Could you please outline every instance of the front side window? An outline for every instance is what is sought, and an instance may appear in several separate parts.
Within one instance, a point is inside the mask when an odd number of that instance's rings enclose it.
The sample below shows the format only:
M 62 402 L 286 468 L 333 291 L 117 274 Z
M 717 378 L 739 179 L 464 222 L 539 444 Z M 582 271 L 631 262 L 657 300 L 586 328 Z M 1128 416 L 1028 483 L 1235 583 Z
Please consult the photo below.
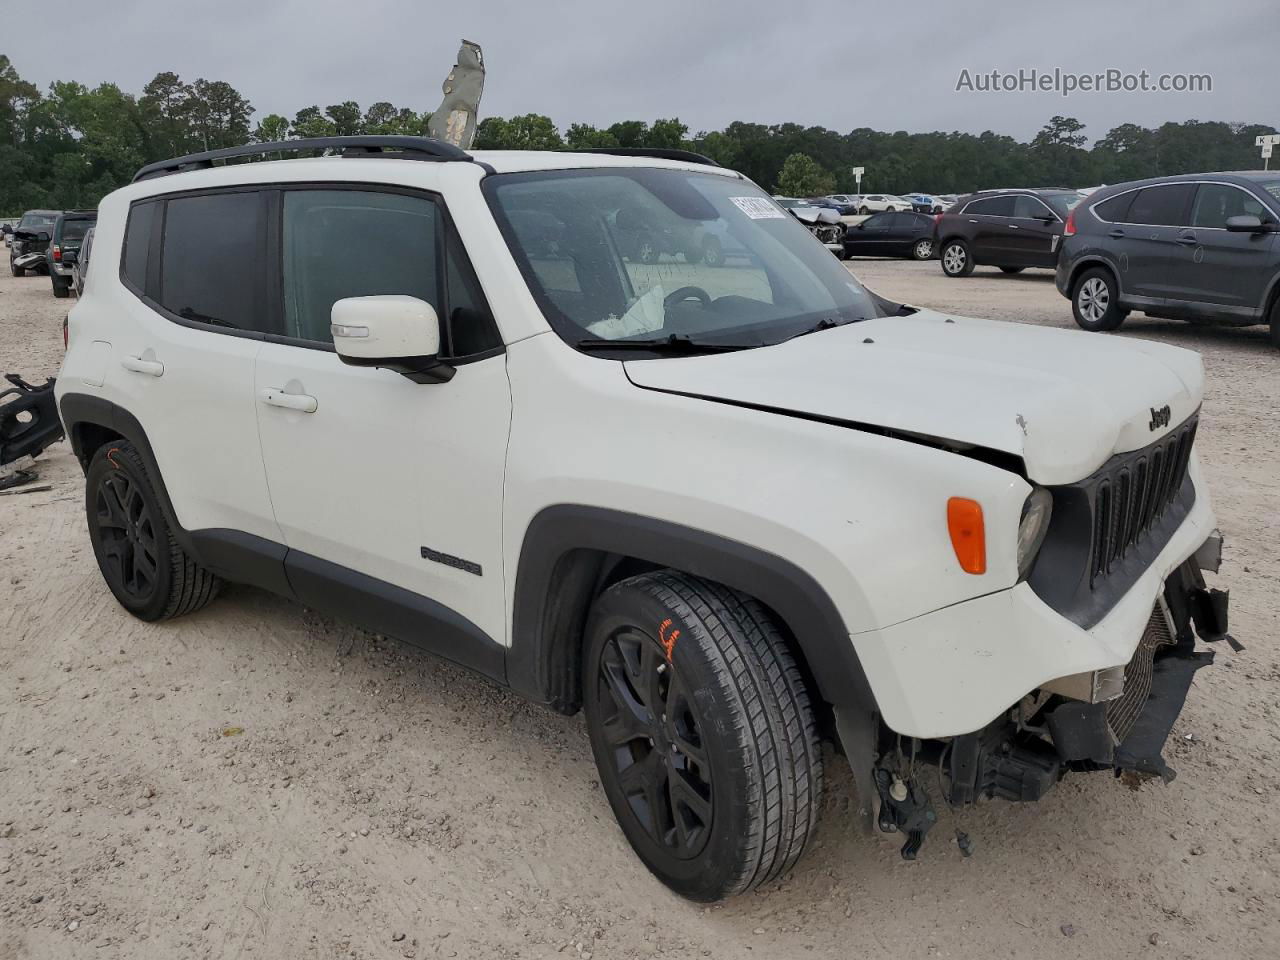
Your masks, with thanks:
M 1014 216 L 1023 219 L 1041 219 L 1052 216 L 1052 212 L 1043 202 L 1036 198 L 1028 195 L 1020 195 L 1015 198 Z
M 435 203 L 428 198 L 387 193 L 344 190 L 297 190 L 284 193 L 283 258 L 284 300 L 284 335 L 304 340 L 331 343 L 331 309 L 335 301 L 348 297 L 394 294 L 418 297 L 441 311 L 438 275 L 439 214 Z
M 529 286 L 554 329 L 569 342 L 682 337 L 702 342 L 752 346 L 781 341 L 827 318 L 835 322 L 879 316 L 876 302 L 841 264 L 771 198 L 749 183 L 722 175 L 642 168 L 613 170 L 555 171 L 494 176 L 483 181 L 492 210 Z
M 1135 224 L 1150 225 L 1179 226 L 1187 224 L 1188 210 L 1196 185 L 1189 182 L 1145 188 L 1138 192 L 1128 212 L 1127 222 Z
M 158 301 L 168 311 L 185 320 L 243 330 L 264 330 L 265 227 L 267 195 L 251 191 L 173 198 L 166 203 Z
M 1225 229 L 1227 218 L 1242 215 L 1252 215 L 1261 218 L 1268 212 L 1258 199 L 1240 188 L 1226 184 L 1206 183 L 1199 186 L 1192 211 L 1191 226 L 1205 228 Z

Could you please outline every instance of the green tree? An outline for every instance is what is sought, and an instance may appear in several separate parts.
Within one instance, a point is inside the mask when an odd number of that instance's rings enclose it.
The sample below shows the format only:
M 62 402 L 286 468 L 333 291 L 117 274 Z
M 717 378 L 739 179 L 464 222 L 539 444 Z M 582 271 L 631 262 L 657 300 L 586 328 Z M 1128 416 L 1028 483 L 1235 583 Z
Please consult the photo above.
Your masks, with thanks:
M 606 130 L 602 130 L 588 124 L 576 123 L 571 125 L 566 132 L 565 139 L 567 146 L 573 149 L 607 148 L 619 146 L 616 138 Z
M 357 135 L 364 132 L 364 116 L 357 102 L 351 101 L 346 101 L 342 103 L 328 106 L 325 111 L 326 115 L 333 124 L 336 135 L 343 136 Z
M 644 139 L 644 146 L 667 149 L 681 149 L 687 147 L 686 138 L 688 131 L 688 127 L 676 118 L 655 120 Z
M 289 122 L 287 118 L 277 114 L 269 114 L 260 120 L 253 133 L 253 141 L 260 143 L 275 142 L 287 139 L 289 134 Z
M 313 105 L 302 109 L 297 112 L 292 122 L 291 129 L 292 136 L 296 138 L 310 138 L 336 136 L 336 127 L 332 120 L 322 114 L 318 106 Z
M 787 157 L 782 166 L 777 183 L 777 192 L 784 195 L 800 197 L 827 194 L 833 189 L 833 181 L 831 175 L 820 167 L 813 159 L 803 153 L 794 153 Z
M 535 114 L 529 114 L 507 120 L 499 117 L 489 118 L 479 124 L 474 145 L 476 149 L 551 150 L 562 148 L 564 144 L 556 127 L 549 117 Z

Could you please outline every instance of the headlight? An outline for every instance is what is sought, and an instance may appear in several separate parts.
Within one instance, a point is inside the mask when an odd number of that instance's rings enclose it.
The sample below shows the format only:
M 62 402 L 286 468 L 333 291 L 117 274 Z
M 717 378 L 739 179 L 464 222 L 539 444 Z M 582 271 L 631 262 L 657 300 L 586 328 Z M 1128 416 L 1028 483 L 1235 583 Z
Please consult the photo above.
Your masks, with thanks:
M 1017 562 L 1020 581 L 1026 578 L 1047 534 L 1052 510 L 1052 496 L 1048 490 L 1037 486 L 1024 503 L 1018 534 L 1017 547 Z

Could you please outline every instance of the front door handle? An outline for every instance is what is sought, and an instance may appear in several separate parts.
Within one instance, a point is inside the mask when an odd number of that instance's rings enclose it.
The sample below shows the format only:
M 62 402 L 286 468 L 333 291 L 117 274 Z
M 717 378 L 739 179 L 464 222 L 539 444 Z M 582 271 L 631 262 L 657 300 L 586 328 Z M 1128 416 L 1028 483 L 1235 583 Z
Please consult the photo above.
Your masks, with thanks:
M 261 400 L 267 404 L 304 413 L 314 413 L 318 407 L 318 403 L 315 397 L 303 394 L 287 393 L 279 388 L 265 388 L 260 393 Z
M 1199 244 L 1194 234 L 1184 234 L 1179 236 L 1176 240 L 1178 244 L 1186 246 Z
M 121 359 L 121 364 L 124 369 L 134 372 L 155 377 L 163 376 L 164 368 L 162 362 L 130 356 L 126 356 Z

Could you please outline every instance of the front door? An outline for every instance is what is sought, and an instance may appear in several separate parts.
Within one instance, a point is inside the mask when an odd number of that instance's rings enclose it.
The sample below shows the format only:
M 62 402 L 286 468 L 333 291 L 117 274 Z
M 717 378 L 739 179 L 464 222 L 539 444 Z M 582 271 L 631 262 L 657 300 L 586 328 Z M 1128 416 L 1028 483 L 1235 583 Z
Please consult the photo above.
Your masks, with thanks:
M 1232 232 L 1226 230 L 1226 220 L 1232 216 L 1253 215 L 1265 221 L 1275 217 L 1254 195 L 1236 185 L 1221 183 L 1201 183 L 1198 188 L 1188 225 L 1177 233 L 1179 265 L 1171 285 L 1170 297 L 1182 302 L 1207 304 L 1241 318 L 1251 317 L 1262 305 L 1266 287 L 1272 276 L 1266 268 L 1273 260 L 1273 250 L 1278 239 L 1276 234 Z
M 437 602 L 500 643 L 505 635 L 501 518 L 505 455 L 510 419 L 510 394 L 501 344 L 478 286 L 438 198 L 424 193 L 363 188 L 283 189 L 280 194 L 282 291 L 278 335 L 264 342 L 257 363 L 258 423 L 274 513 L 290 551 L 287 563 L 291 582 L 302 600 L 325 608 L 332 578 L 347 578 L 336 590 L 401 597 L 392 587 Z M 432 303 L 441 319 L 442 356 L 455 358 L 456 375 L 446 383 L 418 384 L 391 370 L 348 366 L 333 351 L 329 327 L 332 304 L 340 298 L 378 294 L 406 294 Z M 351 618 L 379 630 L 379 600 L 371 596 L 366 612 L 352 611 Z M 444 651 L 467 663 L 467 651 Z M 432 645 L 430 637 L 400 636 Z
M 1018 195 L 1015 199 L 1014 218 L 1011 223 L 1010 246 L 1018 260 L 1011 265 L 1041 267 L 1052 267 L 1056 265 L 1058 244 L 1062 229 L 1062 221 L 1043 201 L 1031 195 Z

